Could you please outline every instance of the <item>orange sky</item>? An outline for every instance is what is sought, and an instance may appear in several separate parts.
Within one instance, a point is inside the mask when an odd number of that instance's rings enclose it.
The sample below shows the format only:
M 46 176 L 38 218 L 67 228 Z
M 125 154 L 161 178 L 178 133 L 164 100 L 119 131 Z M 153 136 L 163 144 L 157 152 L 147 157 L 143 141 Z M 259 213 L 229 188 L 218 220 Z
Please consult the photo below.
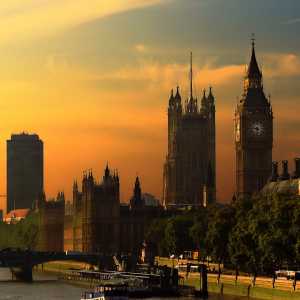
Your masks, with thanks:
M 246 37 L 235 42 L 244 45 L 237 49 L 224 39 L 224 47 L 215 47 L 208 42 L 199 44 L 183 41 L 185 37 L 176 33 L 163 35 L 152 27 L 166 18 L 159 18 L 160 12 L 169 13 L 171 8 L 179 6 L 179 1 L 154 1 L 91 0 L 88 7 L 85 1 L 70 2 L 66 0 L 46 2 L 28 0 L 26 6 L 22 0 L 11 0 L 9 4 L 0 3 L 0 11 L 3 16 L 0 20 L 0 80 L 0 116 L 1 120 L 0 167 L 0 194 L 6 194 L 6 141 L 12 133 L 26 132 L 37 133 L 44 142 L 45 170 L 45 189 L 48 196 L 54 196 L 62 189 L 70 199 L 73 179 L 81 180 L 83 171 L 91 168 L 99 181 L 107 161 L 112 168 L 118 169 L 121 181 L 121 201 L 127 201 L 132 192 L 134 181 L 137 174 L 141 177 L 143 191 L 151 193 L 160 198 L 162 189 L 162 170 L 167 144 L 167 106 L 170 89 L 180 85 L 183 97 L 187 97 L 188 77 L 188 52 L 193 49 L 195 60 L 195 73 L 194 88 L 199 99 L 203 89 L 212 84 L 216 99 L 217 121 L 217 186 L 218 200 L 229 201 L 234 191 L 234 163 L 233 118 L 237 95 L 241 95 L 245 64 L 249 61 L 250 44 Z M 300 155 L 299 124 L 299 98 L 300 56 L 296 50 L 264 47 L 264 39 L 258 40 L 257 51 L 258 59 L 263 68 L 266 93 L 271 93 L 275 118 L 274 159 L 290 159 Z M 209 38 L 199 27 L 194 35 L 202 34 L 202 38 Z M 140 22 L 137 26 L 130 24 L 136 19 Z M 148 12 L 151 16 L 147 22 Z

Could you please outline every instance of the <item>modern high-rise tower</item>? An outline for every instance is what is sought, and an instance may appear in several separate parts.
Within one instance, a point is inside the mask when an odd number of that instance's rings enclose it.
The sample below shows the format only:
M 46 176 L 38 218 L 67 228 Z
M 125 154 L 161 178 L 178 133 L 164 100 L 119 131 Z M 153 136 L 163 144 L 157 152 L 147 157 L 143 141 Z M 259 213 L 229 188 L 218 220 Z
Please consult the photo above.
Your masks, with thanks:
M 250 195 L 260 190 L 267 182 L 271 174 L 272 166 L 273 130 L 273 115 L 270 100 L 266 98 L 263 86 L 262 73 L 260 70 L 256 59 L 254 38 L 252 41 L 252 53 L 251 58 L 244 81 L 244 91 L 242 96 L 237 105 L 235 113 L 235 137 L 236 159 L 236 192 L 238 197 L 242 197 L 246 195 Z
M 185 205 L 201 206 L 215 201 L 216 188 L 216 156 L 215 141 L 216 137 L 215 130 L 215 100 L 210 87 L 207 97 L 204 90 L 200 108 L 198 105 L 198 101 L 193 92 L 193 82 L 192 55 L 191 53 L 190 76 L 190 95 L 183 106 L 178 86 L 174 97 L 172 89 L 168 109 L 168 152 L 164 166 L 163 199 L 163 203 L 165 207 Z
M 21 134 L 13 134 L 10 140 L 7 140 L 7 212 L 15 209 L 26 208 L 33 208 L 35 202 L 43 192 L 43 143 L 36 134 L 29 134 L 23 133 Z

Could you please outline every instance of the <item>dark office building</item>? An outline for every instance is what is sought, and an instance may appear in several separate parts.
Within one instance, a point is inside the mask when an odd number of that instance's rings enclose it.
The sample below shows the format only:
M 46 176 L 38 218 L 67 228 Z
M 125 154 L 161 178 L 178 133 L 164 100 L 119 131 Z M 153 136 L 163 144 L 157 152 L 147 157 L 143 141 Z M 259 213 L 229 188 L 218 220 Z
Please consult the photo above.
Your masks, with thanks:
M 20 134 L 13 134 L 10 140 L 7 140 L 7 212 L 8 212 L 14 209 L 27 208 L 32 208 L 37 198 L 43 191 L 43 143 L 36 134 L 31 134 L 24 133 Z

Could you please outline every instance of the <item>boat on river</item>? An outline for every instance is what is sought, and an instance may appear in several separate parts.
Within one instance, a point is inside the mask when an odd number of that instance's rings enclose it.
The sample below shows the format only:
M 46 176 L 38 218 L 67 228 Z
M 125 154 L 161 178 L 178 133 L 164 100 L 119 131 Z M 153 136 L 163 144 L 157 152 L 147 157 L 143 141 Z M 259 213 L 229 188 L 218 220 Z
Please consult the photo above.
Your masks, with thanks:
M 128 300 L 128 286 L 124 284 L 122 285 L 118 285 L 112 284 L 114 285 L 108 285 L 98 286 L 92 291 L 87 291 L 82 294 L 81 299 L 82 300 Z

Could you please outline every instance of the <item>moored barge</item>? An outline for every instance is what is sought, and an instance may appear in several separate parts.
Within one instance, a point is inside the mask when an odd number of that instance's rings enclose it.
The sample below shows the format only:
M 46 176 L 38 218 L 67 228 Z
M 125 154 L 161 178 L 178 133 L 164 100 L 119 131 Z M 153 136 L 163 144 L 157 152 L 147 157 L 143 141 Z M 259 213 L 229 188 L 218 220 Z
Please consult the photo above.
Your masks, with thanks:
M 82 294 L 81 299 L 82 300 L 128 300 L 128 286 L 124 284 L 125 285 L 107 285 L 99 286 L 95 287 L 93 291 L 87 291 Z

